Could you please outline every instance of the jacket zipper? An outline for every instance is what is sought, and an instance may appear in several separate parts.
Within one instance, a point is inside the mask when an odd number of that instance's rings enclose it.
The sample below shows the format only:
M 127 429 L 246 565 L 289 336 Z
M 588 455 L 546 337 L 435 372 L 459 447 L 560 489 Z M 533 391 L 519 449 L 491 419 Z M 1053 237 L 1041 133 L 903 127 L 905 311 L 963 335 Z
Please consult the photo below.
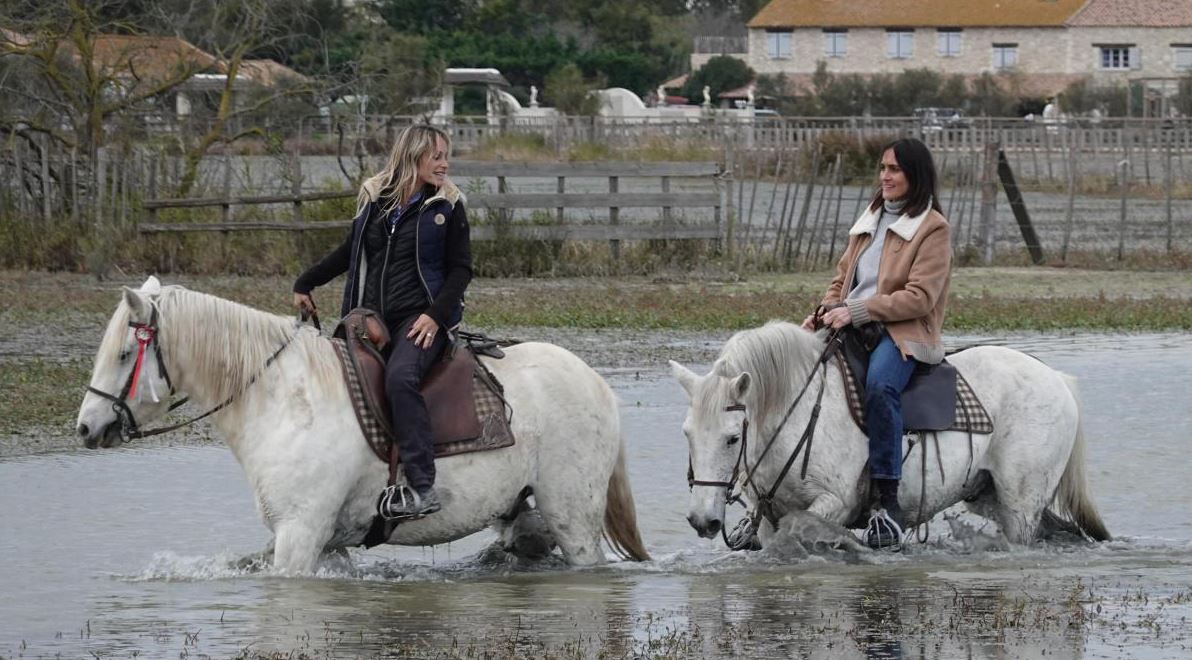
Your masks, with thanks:
M 426 282 L 421 268 L 420 249 L 420 237 L 421 215 L 426 205 L 429 201 L 433 201 L 434 197 L 430 200 L 424 201 L 420 206 L 418 212 L 415 217 L 415 260 L 416 270 L 427 297 L 428 304 L 433 304 L 433 298 Z

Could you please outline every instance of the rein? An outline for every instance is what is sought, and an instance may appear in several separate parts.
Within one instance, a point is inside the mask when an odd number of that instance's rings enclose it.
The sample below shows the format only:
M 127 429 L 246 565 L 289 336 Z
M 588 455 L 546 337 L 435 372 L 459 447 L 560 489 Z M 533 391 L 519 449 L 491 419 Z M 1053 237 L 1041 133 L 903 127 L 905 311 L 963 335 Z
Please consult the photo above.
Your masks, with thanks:
M 800 474 L 801 480 L 806 478 L 814 431 L 820 414 L 827 378 L 827 362 L 840 347 L 839 331 L 833 330 L 828 337 L 826 346 L 818 358 L 807 379 L 769 439 L 752 468 L 748 465 L 746 453 L 748 422 L 748 415 L 742 426 L 741 447 L 729 481 L 696 480 L 689 460 L 688 478 L 689 489 L 694 486 L 726 487 L 726 504 L 740 501 L 740 494 L 733 494 L 740 472 L 740 467 L 744 466 L 745 477 L 741 490 L 748 486 L 753 490 L 757 504 L 755 511 L 741 523 L 748 523 L 754 532 L 763 515 L 776 529 L 778 518 L 773 511 L 773 498 L 801 452 L 803 459 Z M 822 375 L 814 407 L 801 437 L 771 487 L 763 495 L 754 478 L 757 469 L 776 442 L 777 438 L 815 378 L 818 367 Z M 722 525 L 722 535 L 727 545 L 735 551 L 750 545 L 752 533 L 741 534 L 734 530 L 736 542 L 730 541 Z M 743 403 L 726 406 L 725 411 L 747 411 Z
M 234 394 L 206 412 L 179 423 L 147 430 L 141 430 L 127 402 L 135 395 L 145 352 L 149 345 L 153 345 L 159 371 L 169 387 L 169 395 L 173 395 L 175 390 L 163 360 L 159 338 L 158 307 L 154 303 L 149 323 L 142 324 L 130 322 L 129 326 L 134 328 L 134 335 L 138 343 L 138 352 L 135 366 L 119 395 L 113 395 L 88 385 L 86 390 L 112 402 L 112 407 L 121 425 L 122 441 L 155 436 L 188 426 L 215 413 L 231 404 L 237 398 Z M 266 360 L 263 367 L 250 378 L 244 389 L 249 388 L 292 342 L 297 335 L 296 331 Z M 189 397 L 184 397 L 170 404 L 167 413 L 180 407 L 189 401 Z

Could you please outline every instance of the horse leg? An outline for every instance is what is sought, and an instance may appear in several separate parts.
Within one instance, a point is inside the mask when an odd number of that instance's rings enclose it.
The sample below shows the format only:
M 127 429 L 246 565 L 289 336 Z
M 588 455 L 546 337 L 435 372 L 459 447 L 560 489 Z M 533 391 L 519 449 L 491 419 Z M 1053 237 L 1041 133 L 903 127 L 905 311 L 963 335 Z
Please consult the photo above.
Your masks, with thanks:
M 540 487 L 535 491 L 538 507 L 550 532 L 569 563 L 574 566 L 586 566 L 602 563 L 605 559 L 600 547 L 604 499 L 603 489 L 576 488 L 571 493 L 563 489 L 559 492 L 553 492 L 551 488 L 544 488 Z M 594 506 L 594 502 L 600 505 L 598 511 Z
M 849 513 L 849 510 L 841 499 L 834 494 L 825 492 L 817 496 L 807 508 L 807 512 L 811 513 L 823 518 L 829 522 L 842 525 L 848 522 L 847 518 Z
M 288 575 L 299 575 L 312 573 L 324 547 L 331 535 L 328 525 L 321 530 L 303 519 L 282 521 L 275 526 L 274 568 Z

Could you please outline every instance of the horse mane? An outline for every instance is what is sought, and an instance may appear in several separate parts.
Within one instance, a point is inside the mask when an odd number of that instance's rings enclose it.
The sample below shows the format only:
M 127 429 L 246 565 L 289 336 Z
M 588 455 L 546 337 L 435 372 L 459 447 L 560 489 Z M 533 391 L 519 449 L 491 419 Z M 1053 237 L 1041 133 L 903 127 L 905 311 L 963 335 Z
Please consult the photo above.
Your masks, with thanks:
M 749 397 L 756 414 L 762 418 L 784 413 L 792 401 L 798 388 L 814 366 L 825 345 L 823 339 L 817 334 L 804 330 L 798 325 L 782 321 L 770 321 L 764 326 L 736 333 L 724 344 L 714 370 L 724 377 L 734 377 L 747 371 L 751 376 Z M 709 401 L 713 406 L 718 403 Z
M 288 341 L 284 354 L 301 352 L 303 361 L 310 366 L 312 377 L 323 383 L 340 377 L 340 369 L 333 352 L 321 341 L 318 333 L 296 325 L 294 319 L 265 312 L 211 295 L 192 291 L 181 287 L 165 287 L 158 299 L 161 329 L 160 341 L 167 356 L 193 355 L 186 373 L 177 376 L 217 402 L 238 396 L 246 389 L 254 377 L 265 370 L 267 361 Z

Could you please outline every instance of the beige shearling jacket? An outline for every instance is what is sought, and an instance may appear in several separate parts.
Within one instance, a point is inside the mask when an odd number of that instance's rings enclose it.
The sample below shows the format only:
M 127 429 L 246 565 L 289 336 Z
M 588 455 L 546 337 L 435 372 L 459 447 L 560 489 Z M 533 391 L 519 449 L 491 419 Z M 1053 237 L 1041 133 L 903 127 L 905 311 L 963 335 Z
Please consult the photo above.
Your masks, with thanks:
M 949 288 L 952 260 L 950 226 L 942 214 L 930 208 L 914 218 L 903 213 L 888 229 L 880 261 L 876 294 L 865 300 L 854 300 L 847 303 L 853 325 L 859 325 L 871 321 L 881 322 L 904 356 L 931 364 L 939 363 L 945 357 L 941 334 Z M 867 210 L 849 231 L 849 242 L 837 266 L 835 275 L 822 301 L 825 307 L 839 306 L 852 288 L 857 262 L 863 250 L 872 240 L 881 212 L 880 206 L 877 211 Z

